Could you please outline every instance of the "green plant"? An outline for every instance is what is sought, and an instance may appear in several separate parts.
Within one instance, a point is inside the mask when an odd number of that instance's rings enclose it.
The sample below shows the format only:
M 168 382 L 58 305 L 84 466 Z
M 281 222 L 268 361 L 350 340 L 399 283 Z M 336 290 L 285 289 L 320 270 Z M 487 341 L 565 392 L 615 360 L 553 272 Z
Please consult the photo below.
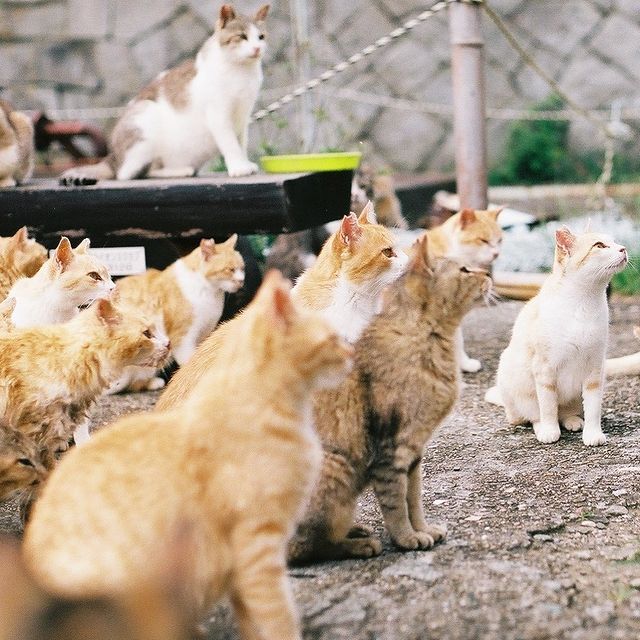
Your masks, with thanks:
M 611 282 L 611 286 L 612 290 L 623 295 L 635 295 L 640 293 L 640 271 L 638 271 L 638 265 L 640 261 L 640 256 L 636 255 L 630 257 L 629 263 L 625 270 L 614 275 Z

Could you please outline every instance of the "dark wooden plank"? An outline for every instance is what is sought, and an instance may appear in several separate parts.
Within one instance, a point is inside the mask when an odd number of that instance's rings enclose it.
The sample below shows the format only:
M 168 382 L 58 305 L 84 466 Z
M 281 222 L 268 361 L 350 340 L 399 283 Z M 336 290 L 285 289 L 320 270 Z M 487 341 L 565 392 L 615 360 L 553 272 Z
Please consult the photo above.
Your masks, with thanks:
M 168 180 L 104 181 L 92 186 L 80 187 L 62 187 L 54 180 L 36 179 L 21 187 L 0 190 L 0 235 L 11 234 L 24 224 L 37 236 L 49 236 L 71 231 L 71 235 L 136 235 L 149 238 L 180 238 L 198 236 L 224 237 L 235 232 L 242 234 L 290 232 L 307 228 L 339 218 L 349 211 L 352 171 L 295 174 L 270 174 L 231 179 L 224 174 L 214 174 L 190 179 Z

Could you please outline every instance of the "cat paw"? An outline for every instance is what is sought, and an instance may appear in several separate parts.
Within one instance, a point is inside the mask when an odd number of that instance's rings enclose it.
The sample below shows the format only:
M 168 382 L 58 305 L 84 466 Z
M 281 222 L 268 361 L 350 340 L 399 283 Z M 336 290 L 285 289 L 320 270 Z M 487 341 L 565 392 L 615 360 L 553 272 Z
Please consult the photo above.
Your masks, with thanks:
M 373 533 L 372 529 L 366 526 L 362 525 L 355 525 L 348 531 L 347 538 L 351 539 L 355 539 L 366 538 L 371 537 Z
M 582 430 L 584 422 L 580 416 L 570 416 L 562 421 L 563 427 L 568 431 L 574 432 Z
M 6 177 L 8 178 L 0 179 L 0 188 L 9 187 L 13 187 L 17 185 L 16 181 L 12 178 L 10 177 Z
M 147 382 L 146 389 L 150 391 L 154 391 L 163 388 L 166 384 L 165 380 L 159 377 L 155 377 Z
M 84 176 L 76 175 L 64 175 L 59 178 L 59 184 L 63 186 L 89 186 L 94 185 L 99 181 L 95 178 L 92 178 Z
M 479 360 L 467 357 L 462 359 L 460 367 L 463 372 L 470 373 L 476 373 L 482 369 L 482 364 Z
M 423 523 L 425 524 L 415 527 L 416 532 L 417 531 L 426 533 L 433 538 L 435 542 L 439 542 L 445 538 L 447 534 L 447 528 L 443 526 L 432 524 Z
M 439 539 L 442 539 L 442 536 L 437 538 L 424 531 L 412 531 L 399 536 L 394 536 L 393 541 L 395 545 L 404 550 L 427 550 L 432 548 Z
M 606 438 L 605 434 L 600 431 L 594 431 L 590 432 L 585 430 L 582 437 L 584 445 L 589 446 L 600 446 L 606 443 Z
M 340 544 L 350 557 L 361 558 L 370 558 L 379 555 L 382 551 L 382 545 L 379 539 L 372 537 L 366 537 L 362 538 L 347 538 Z
M 258 172 L 258 166 L 252 162 L 247 161 L 231 165 L 228 168 L 228 175 L 231 177 L 238 177 L 247 176 Z
M 544 423 L 538 422 L 533 425 L 535 434 L 538 441 L 546 444 L 558 441 L 560 437 L 560 428 L 558 423 Z

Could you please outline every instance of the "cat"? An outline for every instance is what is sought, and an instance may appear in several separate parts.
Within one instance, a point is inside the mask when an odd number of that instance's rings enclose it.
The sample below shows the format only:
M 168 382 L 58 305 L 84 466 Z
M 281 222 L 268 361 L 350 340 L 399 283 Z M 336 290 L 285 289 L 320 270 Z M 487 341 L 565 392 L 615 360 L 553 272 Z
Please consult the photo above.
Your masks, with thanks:
M 79 314 L 79 307 L 88 305 L 95 299 L 107 297 L 115 286 L 105 265 L 99 260 L 88 253 L 89 239 L 85 239 L 73 250 L 67 237 L 63 236 L 53 254 L 32 277 L 18 279 L 8 293 L 7 297 L 16 300 L 11 319 L 15 327 L 27 327 L 66 322 Z
M 4 100 L 0 100 L 0 187 L 12 187 L 22 183 L 30 178 L 33 172 L 35 151 L 34 142 L 34 129 L 31 119 L 24 113 L 14 110 L 11 105 Z
M 110 139 L 110 155 L 99 164 L 71 169 L 61 176 L 62 184 L 81 184 L 101 179 L 125 180 L 143 177 L 191 177 L 218 152 L 223 156 L 230 177 L 246 176 L 257 172 L 258 166 L 247 159 L 247 139 L 249 118 L 257 97 L 262 80 L 261 60 L 266 46 L 265 21 L 270 5 L 263 5 L 252 18 L 237 14 L 230 4 L 221 7 L 213 34 L 203 45 L 195 58 L 162 73 L 132 100 L 115 126 Z
M 406 274 L 391 286 L 385 295 L 385 308 L 372 321 L 356 344 L 355 367 L 344 385 L 335 390 L 320 392 L 314 398 L 314 420 L 323 448 L 323 463 L 319 482 L 315 486 L 310 505 L 289 547 L 289 561 L 294 564 L 349 557 L 368 557 L 381 553 L 380 541 L 364 528 L 352 524 L 357 498 L 369 484 L 374 488 L 391 540 L 401 549 L 428 549 L 444 537 L 446 529 L 425 522 L 421 496 L 421 460 L 426 441 L 451 410 L 458 396 L 459 379 L 455 343 L 455 332 L 464 314 L 488 292 L 491 282 L 486 270 L 469 270 L 453 260 L 429 258 L 427 237 L 422 236 L 414 246 L 412 262 Z
M 601 429 L 601 410 L 604 364 L 608 331 L 608 311 L 606 289 L 611 277 L 626 266 L 628 259 L 626 248 L 616 243 L 609 235 L 589 232 L 575 235 L 565 226 L 556 231 L 555 261 L 552 272 L 542 286 L 540 292 L 523 307 L 516 320 L 509 345 L 501 355 L 497 375 L 497 385 L 484 396 L 487 401 L 504 406 L 510 424 L 532 423 L 536 437 L 540 443 L 551 443 L 560 439 L 560 423 L 569 431 L 583 430 L 583 443 L 588 446 L 602 445 L 607 440 Z
M 380 309 L 382 290 L 402 274 L 408 262 L 408 256 L 396 246 L 396 241 L 391 232 L 382 225 L 376 223 L 373 206 L 370 201 L 362 210 L 359 217 L 352 213 L 344 217 L 339 228 L 325 243 L 316 262 L 299 277 L 292 291 L 294 297 L 308 308 L 320 311 L 348 341 L 354 343 L 372 318 Z
M 119 598 L 98 598 L 82 597 L 75 599 L 55 597 L 38 585 L 26 569 L 16 541 L 0 538 L 0 640 L 188 640 L 193 637 L 188 633 L 193 623 L 183 603 L 184 598 L 181 592 L 181 549 L 170 547 L 165 566 L 158 566 L 157 578 L 140 585 L 135 592 Z M 177 553 L 178 563 L 173 560 Z
M 269 249 L 265 261 L 265 269 L 278 269 L 284 276 L 293 282 L 307 269 L 315 263 L 317 257 L 330 234 L 324 225 L 301 231 L 279 235 Z
M 353 351 L 319 315 L 295 307 L 285 280 L 276 272 L 269 273 L 252 304 L 241 314 L 222 350 L 225 368 L 211 367 L 179 409 L 128 416 L 98 433 L 88 444 L 67 454 L 54 471 L 35 506 L 24 536 L 24 556 L 38 580 L 54 593 L 73 597 L 80 594 L 99 596 L 123 592 L 145 576 L 161 542 L 171 536 L 176 525 L 185 520 L 191 528 L 196 543 L 186 584 L 201 615 L 228 589 L 243 639 L 299 640 L 301 636 L 286 578 L 285 545 L 305 504 L 320 461 L 320 446 L 309 419 L 311 391 L 340 383 L 348 371 Z
M 101 299 L 66 323 L 18 329 L 6 334 L 0 334 L 0 418 L 10 426 L 41 442 L 51 454 L 66 448 L 72 435 L 78 444 L 88 438 L 88 413 L 93 403 L 123 371 L 125 367 L 132 364 L 154 366 L 168 355 L 167 339 L 156 335 L 156 328 L 141 314 L 135 315 L 129 311 L 125 318 L 109 300 Z
M 380 308 L 383 289 L 401 275 L 408 262 L 408 256 L 404 252 L 394 249 L 395 240 L 388 229 L 372 221 L 373 213 L 372 204 L 368 203 L 358 218 L 353 213 L 344 217 L 339 228 L 325 243 L 316 262 L 300 276 L 292 291 L 292 295 L 296 301 L 306 308 L 320 312 L 332 325 L 342 337 L 353 343 Z M 218 352 L 220 345 L 226 340 L 234 319 L 214 331 L 209 338 L 203 341 L 187 364 L 176 372 L 160 397 L 156 406 L 163 410 L 180 403 L 196 381 L 211 367 L 224 365 L 219 359 Z
M 19 492 L 33 487 L 44 481 L 48 473 L 45 464 L 42 448 L 31 438 L 17 430 L 10 427 L 6 424 L 0 424 L 0 502 L 5 501 Z
M 615 358 L 610 358 L 605 361 L 605 376 L 610 377 L 629 375 L 640 375 L 640 351 L 632 354 Z M 633 330 L 634 336 L 640 340 L 640 327 L 635 326 Z
M 151 317 L 157 317 L 159 326 L 163 327 L 171 343 L 171 354 L 179 366 L 185 364 L 193 354 L 198 344 L 210 334 L 217 324 L 222 314 L 226 293 L 236 293 L 244 283 L 244 262 L 241 254 L 235 250 L 238 235 L 234 234 L 225 242 L 216 244 L 213 239 L 202 239 L 199 246 L 188 255 L 176 261 L 164 270 L 149 269 L 145 273 L 120 279 L 116 288 L 119 302 L 143 309 Z M 127 388 L 134 391 L 159 389 L 165 384 L 163 379 L 156 376 L 156 369 L 130 368 L 111 392 Z
M 486 210 L 477 210 L 466 208 L 447 219 L 444 223 L 425 232 L 429 239 L 429 245 L 434 257 L 445 257 L 456 260 L 469 267 L 490 270 L 492 264 L 499 255 L 502 241 L 502 231 L 497 221 L 502 208 Z M 458 330 L 458 354 L 461 370 L 468 373 L 474 373 L 482 369 L 482 363 L 478 360 L 470 357 L 465 353 L 462 329 Z
M 399 198 L 397 197 L 392 176 L 385 174 L 378 174 L 373 177 L 372 183 L 373 203 L 378 223 L 382 224 L 386 226 L 401 229 L 408 229 L 408 224 L 402 213 L 402 207 Z
M 0 300 L 4 299 L 15 282 L 19 278 L 33 276 L 47 259 L 47 252 L 45 247 L 28 237 L 27 227 L 21 227 L 13 236 L 5 237 L 0 237 Z

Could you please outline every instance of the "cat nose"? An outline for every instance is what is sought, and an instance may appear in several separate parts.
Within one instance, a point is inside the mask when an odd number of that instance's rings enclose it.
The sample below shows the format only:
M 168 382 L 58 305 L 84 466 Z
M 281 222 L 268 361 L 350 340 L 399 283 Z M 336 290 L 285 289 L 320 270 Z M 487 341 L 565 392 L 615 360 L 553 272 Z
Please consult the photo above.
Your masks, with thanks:
M 625 253 L 626 253 L 626 247 L 622 246 L 621 246 L 619 250 L 620 252 Z
M 254 47 L 254 56 L 256 57 L 260 55 L 260 48 L 258 47 Z
M 170 350 L 171 346 L 171 341 L 169 340 L 168 339 L 165 343 L 165 348 L 168 350 Z

